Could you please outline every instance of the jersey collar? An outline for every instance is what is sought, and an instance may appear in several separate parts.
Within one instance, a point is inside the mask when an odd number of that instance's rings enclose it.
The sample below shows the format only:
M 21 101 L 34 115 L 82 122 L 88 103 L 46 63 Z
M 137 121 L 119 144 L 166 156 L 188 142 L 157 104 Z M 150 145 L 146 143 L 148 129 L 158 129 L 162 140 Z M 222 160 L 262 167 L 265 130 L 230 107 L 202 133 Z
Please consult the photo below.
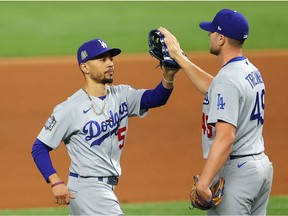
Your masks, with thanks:
M 238 61 L 242 61 L 246 59 L 247 58 L 243 56 L 239 56 L 234 58 L 233 58 L 227 62 L 227 63 L 222 66 L 222 68 L 228 64 L 234 62 Z

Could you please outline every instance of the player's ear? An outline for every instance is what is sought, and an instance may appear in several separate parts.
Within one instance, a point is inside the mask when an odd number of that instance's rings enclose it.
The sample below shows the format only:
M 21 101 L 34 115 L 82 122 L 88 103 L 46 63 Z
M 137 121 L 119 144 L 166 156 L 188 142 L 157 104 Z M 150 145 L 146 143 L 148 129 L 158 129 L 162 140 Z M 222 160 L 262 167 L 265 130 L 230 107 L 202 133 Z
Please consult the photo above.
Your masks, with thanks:
M 222 46 L 225 42 L 226 39 L 224 35 L 220 34 L 218 36 L 218 40 L 217 41 L 220 46 Z
M 81 63 L 79 66 L 81 70 L 84 74 L 88 74 L 89 72 L 88 67 L 86 63 Z

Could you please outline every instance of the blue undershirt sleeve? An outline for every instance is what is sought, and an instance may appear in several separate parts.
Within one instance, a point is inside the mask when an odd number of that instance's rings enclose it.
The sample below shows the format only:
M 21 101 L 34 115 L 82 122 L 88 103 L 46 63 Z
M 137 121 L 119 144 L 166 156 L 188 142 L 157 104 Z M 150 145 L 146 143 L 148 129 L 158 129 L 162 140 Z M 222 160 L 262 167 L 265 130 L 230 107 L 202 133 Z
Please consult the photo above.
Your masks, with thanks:
M 46 181 L 48 183 L 49 183 L 49 179 L 48 181 L 49 176 L 55 173 L 56 173 L 56 171 L 53 166 L 51 160 L 49 153 L 52 149 L 53 148 L 51 148 L 42 142 L 38 139 L 36 139 L 32 148 L 32 152 L 31 153 L 35 163 L 36 163 L 37 167 Z
M 141 108 L 139 109 L 146 109 L 158 107 L 166 104 L 171 94 L 173 89 L 166 89 L 161 82 L 161 83 L 157 85 L 155 89 L 151 90 L 146 90 L 143 94 L 141 100 Z

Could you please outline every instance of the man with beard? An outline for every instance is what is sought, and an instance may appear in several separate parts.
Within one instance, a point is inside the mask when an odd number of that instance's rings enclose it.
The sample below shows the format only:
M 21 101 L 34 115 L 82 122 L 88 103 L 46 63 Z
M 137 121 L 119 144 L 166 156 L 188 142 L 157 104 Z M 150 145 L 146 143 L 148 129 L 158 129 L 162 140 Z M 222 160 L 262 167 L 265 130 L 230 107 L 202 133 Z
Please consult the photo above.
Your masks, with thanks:
M 197 196 L 210 203 L 212 196 L 210 186 L 223 176 L 225 180 L 223 200 L 216 206 L 207 211 L 207 215 L 266 215 L 266 210 L 272 185 L 273 167 L 268 157 L 264 152 L 264 143 L 262 132 L 264 123 L 265 93 L 265 86 L 260 71 L 242 54 L 242 47 L 249 34 L 249 27 L 246 18 L 238 11 L 227 9 L 222 9 L 215 16 L 212 22 L 201 22 L 199 27 L 208 32 L 210 40 L 210 53 L 217 56 L 220 63 L 221 69 L 214 78 L 197 66 L 182 54 L 179 43 L 175 37 L 165 28 L 159 28 L 160 32 L 165 36 L 165 40 L 170 56 L 180 65 L 184 72 L 199 91 L 205 95 L 202 110 L 202 143 L 203 155 L 206 162 L 196 186 Z
M 51 184 L 55 203 L 61 205 L 69 204 L 70 215 L 123 215 L 119 202 L 114 192 L 115 187 L 121 174 L 120 159 L 126 138 L 128 126 L 128 118 L 134 116 L 144 117 L 147 113 L 148 109 L 165 105 L 173 89 L 174 77 L 177 71 L 163 67 L 163 79 L 153 90 L 141 89 L 136 89 L 128 85 L 112 85 L 114 73 L 113 57 L 117 56 L 122 51 L 117 48 L 109 48 L 102 39 L 93 39 L 81 45 L 77 53 L 79 67 L 84 76 L 84 86 L 65 101 L 55 107 L 52 114 L 39 134 L 32 148 L 32 155 L 38 168 L 47 182 Z M 69 179 L 67 186 L 53 167 L 49 153 L 52 149 L 57 149 L 62 141 L 64 142 L 71 160 Z

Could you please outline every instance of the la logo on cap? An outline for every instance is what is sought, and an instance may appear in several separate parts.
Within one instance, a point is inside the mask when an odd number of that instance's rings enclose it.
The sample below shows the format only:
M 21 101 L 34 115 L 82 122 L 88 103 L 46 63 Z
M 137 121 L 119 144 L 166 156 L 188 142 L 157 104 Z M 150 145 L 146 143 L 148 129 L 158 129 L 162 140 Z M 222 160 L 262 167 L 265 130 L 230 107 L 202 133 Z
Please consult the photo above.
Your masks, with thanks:
M 107 48 L 108 47 L 104 41 L 100 40 L 97 41 L 101 44 L 102 48 Z

